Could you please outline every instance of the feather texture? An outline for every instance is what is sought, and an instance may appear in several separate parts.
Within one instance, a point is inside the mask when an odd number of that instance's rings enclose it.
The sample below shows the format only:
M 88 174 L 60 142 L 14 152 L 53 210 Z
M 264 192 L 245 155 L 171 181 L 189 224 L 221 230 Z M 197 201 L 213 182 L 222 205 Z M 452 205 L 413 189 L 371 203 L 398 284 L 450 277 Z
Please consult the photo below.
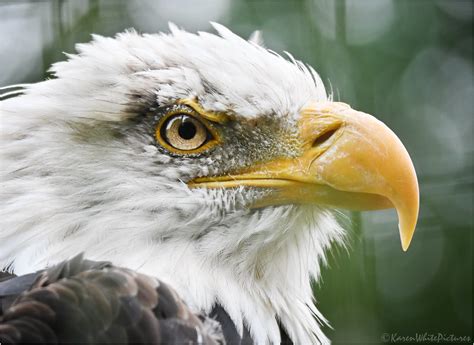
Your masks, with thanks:
M 223 342 L 219 324 L 211 319 L 193 314 L 172 289 L 156 279 L 102 262 L 85 261 L 79 256 L 44 271 L 25 277 L 13 278 L 0 284 L 0 300 L 15 298 L 14 302 L 7 306 L 0 315 L 0 342 L 9 344 L 40 343 L 82 343 L 86 344 L 105 343 L 146 343 L 182 344 L 186 343 L 216 345 Z M 29 287 L 25 288 L 25 279 L 30 281 Z

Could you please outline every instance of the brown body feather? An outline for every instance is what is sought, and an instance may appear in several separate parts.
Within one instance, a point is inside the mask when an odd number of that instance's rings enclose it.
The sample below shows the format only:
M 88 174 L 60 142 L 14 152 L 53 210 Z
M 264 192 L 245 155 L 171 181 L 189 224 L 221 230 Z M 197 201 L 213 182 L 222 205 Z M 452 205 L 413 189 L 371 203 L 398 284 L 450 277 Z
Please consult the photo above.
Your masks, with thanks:
M 172 289 L 160 281 L 128 269 L 115 267 L 108 263 L 86 261 L 80 256 L 54 267 L 27 277 L 11 278 L 0 284 L 0 344 L 41 343 L 64 343 L 68 342 L 89 344 L 100 343 L 206 344 L 218 344 L 223 342 L 218 322 L 192 313 Z

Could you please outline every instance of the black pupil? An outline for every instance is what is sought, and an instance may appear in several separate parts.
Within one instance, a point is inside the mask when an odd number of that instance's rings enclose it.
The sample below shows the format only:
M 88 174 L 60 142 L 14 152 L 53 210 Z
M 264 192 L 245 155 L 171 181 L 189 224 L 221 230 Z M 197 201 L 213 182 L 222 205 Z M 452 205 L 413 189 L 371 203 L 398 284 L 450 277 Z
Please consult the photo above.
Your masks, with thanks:
M 180 137 L 186 140 L 188 140 L 192 139 L 196 135 L 197 129 L 194 123 L 193 123 L 185 118 L 184 118 L 178 129 L 178 133 Z

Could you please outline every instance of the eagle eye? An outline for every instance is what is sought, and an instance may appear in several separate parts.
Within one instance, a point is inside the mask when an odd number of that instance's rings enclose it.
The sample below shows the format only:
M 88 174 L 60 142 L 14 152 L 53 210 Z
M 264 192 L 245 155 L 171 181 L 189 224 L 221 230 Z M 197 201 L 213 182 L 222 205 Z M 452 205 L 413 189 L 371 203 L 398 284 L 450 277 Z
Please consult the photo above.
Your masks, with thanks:
M 174 153 L 182 154 L 199 153 L 209 148 L 212 143 L 216 141 L 214 136 L 207 124 L 196 116 L 184 112 L 170 114 L 160 121 L 156 130 L 156 138 L 159 143 L 168 150 Z
M 193 150 L 198 148 L 204 144 L 207 138 L 207 131 L 204 125 L 195 119 L 187 115 L 175 115 L 167 120 L 162 127 L 163 135 L 164 139 L 168 142 L 168 144 L 179 150 Z

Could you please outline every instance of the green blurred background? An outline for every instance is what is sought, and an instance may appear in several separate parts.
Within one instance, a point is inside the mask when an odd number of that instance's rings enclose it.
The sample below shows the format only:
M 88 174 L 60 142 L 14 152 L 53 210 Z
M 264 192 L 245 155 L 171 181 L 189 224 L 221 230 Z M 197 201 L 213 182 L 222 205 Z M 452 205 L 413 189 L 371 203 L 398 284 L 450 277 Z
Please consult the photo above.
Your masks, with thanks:
M 74 52 L 74 43 L 89 41 L 91 32 L 110 36 L 131 26 L 142 32 L 167 31 L 167 23 L 171 21 L 189 30 L 211 30 L 209 21 L 219 21 L 246 38 L 256 29 L 261 29 L 266 46 L 279 52 L 286 50 L 315 67 L 334 94 L 334 98 L 378 117 L 397 133 L 411 154 L 418 173 L 421 192 L 421 207 L 419 224 L 409 251 L 403 254 L 400 246 L 395 211 L 342 215 L 341 220 L 350 231 L 348 250 L 337 248 L 332 251 L 321 281 L 314 288 L 319 308 L 334 328 L 325 330 L 334 343 L 343 344 L 409 343 L 395 337 L 427 334 L 460 337 L 472 336 L 473 114 L 473 2 L 458 0 L 339 0 L 260 1 L 252 0 L 144 0 L 140 1 L 110 0 L 0 1 L 0 86 L 41 80 L 48 77 L 47 69 L 54 62 L 66 59 L 62 52 Z

